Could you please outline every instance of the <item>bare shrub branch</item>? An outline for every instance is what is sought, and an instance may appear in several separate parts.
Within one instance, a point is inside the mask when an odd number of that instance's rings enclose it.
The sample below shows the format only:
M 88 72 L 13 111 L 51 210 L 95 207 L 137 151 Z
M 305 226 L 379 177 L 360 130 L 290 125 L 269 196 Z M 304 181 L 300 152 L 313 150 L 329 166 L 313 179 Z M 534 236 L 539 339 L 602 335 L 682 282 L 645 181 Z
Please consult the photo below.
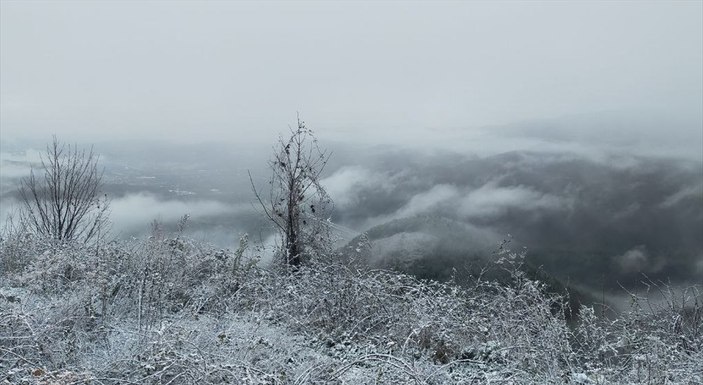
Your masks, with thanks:
M 43 177 L 32 170 L 29 176 L 21 180 L 19 190 L 21 200 L 20 221 L 32 233 L 50 239 L 63 242 L 76 241 L 87 243 L 96 239 L 105 234 L 109 210 L 109 203 L 106 196 L 101 194 L 103 172 L 98 167 L 98 156 L 91 150 L 80 150 L 75 146 L 63 144 L 54 137 L 52 143 L 48 145 L 41 161 Z

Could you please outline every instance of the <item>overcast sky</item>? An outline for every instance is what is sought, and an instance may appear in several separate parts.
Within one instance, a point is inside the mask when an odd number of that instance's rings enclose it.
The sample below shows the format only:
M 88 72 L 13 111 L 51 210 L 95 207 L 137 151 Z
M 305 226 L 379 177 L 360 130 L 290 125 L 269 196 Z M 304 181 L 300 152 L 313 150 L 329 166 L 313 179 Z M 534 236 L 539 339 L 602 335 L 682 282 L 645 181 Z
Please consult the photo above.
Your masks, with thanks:
M 450 130 L 473 130 L 486 126 L 604 112 L 659 117 L 692 134 L 681 139 L 699 141 L 703 114 L 703 6 L 701 1 L 621 2 L 356 2 L 114 1 L 1 1 L 0 126 L 3 142 L 26 137 L 50 138 L 52 132 L 70 140 L 91 141 L 128 138 L 168 138 L 178 140 L 268 140 L 295 120 L 296 110 L 321 135 L 343 139 L 355 132 L 383 141 L 401 133 L 418 140 Z M 665 132 L 673 128 L 665 125 L 641 129 Z

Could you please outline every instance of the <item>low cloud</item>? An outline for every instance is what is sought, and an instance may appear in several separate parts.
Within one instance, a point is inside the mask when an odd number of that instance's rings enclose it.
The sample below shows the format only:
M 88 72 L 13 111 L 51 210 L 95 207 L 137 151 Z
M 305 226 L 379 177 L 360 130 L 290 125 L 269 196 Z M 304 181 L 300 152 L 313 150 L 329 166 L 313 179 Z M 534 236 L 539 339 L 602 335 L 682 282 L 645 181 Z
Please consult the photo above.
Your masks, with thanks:
M 113 229 L 118 232 L 127 232 L 142 231 L 147 228 L 150 222 L 155 219 L 165 222 L 171 222 L 176 221 L 187 213 L 192 219 L 233 214 L 243 210 L 250 209 L 250 206 L 235 206 L 212 200 L 184 201 L 186 200 L 160 200 L 153 195 L 144 193 L 137 193 L 113 200 L 111 204 L 111 220 L 113 224 Z
M 671 195 L 666 198 L 660 205 L 660 207 L 665 208 L 670 208 L 690 199 L 697 199 L 699 204 L 703 203 L 703 183 L 699 183 L 699 184 L 686 187 Z
M 0 178 L 4 184 L 5 183 L 12 179 L 20 178 L 29 175 L 32 168 L 36 168 L 41 167 L 41 159 L 40 152 L 35 150 L 26 150 L 28 151 L 14 153 L 6 152 L 0 152 Z
M 367 229 L 387 222 L 396 219 L 406 218 L 421 215 L 446 215 L 454 210 L 458 200 L 461 196 L 461 192 L 459 188 L 455 186 L 446 184 L 442 184 L 433 186 L 427 190 L 413 195 L 399 208 L 386 214 L 367 218 L 361 227 Z M 403 186 L 395 186 L 396 190 L 390 193 L 398 196 L 399 190 Z
M 649 251 L 645 245 L 638 245 L 622 254 L 615 257 L 615 260 L 620 267 L 620 271 L 625 274 L 638 273 L 655 273 L 659 271 L 664 267 L 665 261 L 660 258 L 655 258 Z
M 461 194 L 457 187 L 451 185 L 441 184 L 433 187 L 427 191 L 418 194 L 412 197 L 407 204 L 393 216 L 397 218 L 407 217 L 422 214 L 428 214 L 435 210 L 441 211 L 445 211 L 452 208 Z
M 634 111 L 601 111 L 596 113 L 569 115 L 547 119 L 517 122 L 505 125 L 488 127 L 489 133 L 488 138 L 502 140 L 515 149 L 544 152 L 566 152 L 579 155 L 593 161 L 606 161 L 614 155 L 643 157 L 672 157 L 700 161 L 700 144 L 703 139 L 703 133 L 700 129 L 700 117 L 673 117 L 652 112 Z
M 509 210 L 536 211 L 560 210 L 568 208 L 571 204 L 571 200 L 551 194 L 543 193 L 532 188 L 520 185 L 516 186 L 502 187 L 498 186 L 496 181 L 491 181 L 476 189 L 471 190 L 448 184 L 442 184 L 436 185 L 425 191 L 412 196 L 400 209 L 389 215 L 375 218 L 371 224 L 379 224 L 389 220 L 420 215 L 440 215 L 458 218 L 471 219 L 479 219 L 496 218 L 506 214 Z
M 332 175 L 322 180 L 321 183 L 325 188 L 337 207 L 344 208 L 348 207 L 353 204 L 358 197 L 357 191 L 366 188 L 370 188 L 387 191 L 392 189 L 393 187 L 388 177 L 379 172 L 375 172 L 359 166 L 353 166 L 349 167 L 344 167 L 337 171 Z
M 650 259 L 649 254 L 645 246 L 641 245 L 633 248 L 620 255 L 616 256 L 615 260 L 619 265 L 623 273 L 633 273 L 642 272 L 650 266 Z
M 462 199 L 458 207 L 458 212 L 462 215 L 469 218 L 477 218 L 494 217 L 503 214 L 510 209 L 519 209 L 524 211 L 539 210 L 547 210 L 560 209 L 568 207 L 569 203 L 567 199 L 559 197 L 555 195 L 542 193 L 531 188 L 520 185 L 518 186 L 500 187 L 494 182 L 489 182 L 481 187 L 472 191 Z

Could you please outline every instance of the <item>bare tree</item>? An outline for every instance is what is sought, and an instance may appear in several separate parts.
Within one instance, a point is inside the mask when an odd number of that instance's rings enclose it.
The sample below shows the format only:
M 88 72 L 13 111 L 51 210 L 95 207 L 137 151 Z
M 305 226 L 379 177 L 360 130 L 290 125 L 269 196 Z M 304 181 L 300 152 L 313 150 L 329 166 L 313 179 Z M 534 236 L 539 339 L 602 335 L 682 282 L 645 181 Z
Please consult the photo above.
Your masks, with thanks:
M 281 136 L 274 148 L 274 155 L 269 163 L 272 173 L 270 181 L 270 195 L 268 201 L 264 199 L 249 175 L 253 190 L 265 214 L 281 234 L 283 243 L 284 262 L 291 267 L 299 266 L 303 261 L 305 255 L 318 250 L 328 243 L 328 229 L 324 216 L 327 212 L 331 202 L 325 190 L 320 184 L 320 177 L 329 159 L 330 154 L 320 148 L 312 131 L 298 118 L 296 128 L 291 128 L 290 137 L 286 138 Z
M 97 168 L 98 156 L 91 150 L 78 150 L 77 146 L 62 144 L 54 136 L 52 144 L 48 145 L 41 159 L 43 178 L 36 175 L 34 168 L 29 176 L 21 180 L 19 190 L 21 199 L 20 220 L 27 229 L 35 234 L 59 241 L 79 241 L 87 243 L 100 237 L 105 228 L 109 212 L 109 203 L 106 196 L 101 196 L 102 178 L 102 171 Z

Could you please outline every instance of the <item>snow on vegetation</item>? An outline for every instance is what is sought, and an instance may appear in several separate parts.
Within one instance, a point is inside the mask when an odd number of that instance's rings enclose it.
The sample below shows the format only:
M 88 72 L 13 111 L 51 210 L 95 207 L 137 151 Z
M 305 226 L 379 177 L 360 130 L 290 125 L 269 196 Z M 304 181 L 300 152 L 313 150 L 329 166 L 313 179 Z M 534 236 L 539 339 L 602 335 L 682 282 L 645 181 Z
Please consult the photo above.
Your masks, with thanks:
M 630 310 L 611 320 L 588 307 L 579 308 L 577 321 L 567 316 L 566 299 L 546 291 L 544 284 L 531 279 L 521 271 L 524 254 L 502 251 L 487 269 L 501 269 L 511 278 L 497 283 L 478 275 L 467 285 L 422 281 L 402 273 L 371 269 L 347 256 L 318 255 L 294 270 L 258 262 L 258 251 L 243 238 L 237 250 L 221 250 L 186 239 L 180 234 L 165 234 L 157 228 L 148 239 L 90 247 L 78 244 L 57 245 L 19 232 L 5 232 L 0 243 L 0 384 L 480 384 L 703 384 L 703 306 L 697 287 L 675 292 L 663 286 L 651 286 L 663 299 L 654 304 L 633 295 Z

